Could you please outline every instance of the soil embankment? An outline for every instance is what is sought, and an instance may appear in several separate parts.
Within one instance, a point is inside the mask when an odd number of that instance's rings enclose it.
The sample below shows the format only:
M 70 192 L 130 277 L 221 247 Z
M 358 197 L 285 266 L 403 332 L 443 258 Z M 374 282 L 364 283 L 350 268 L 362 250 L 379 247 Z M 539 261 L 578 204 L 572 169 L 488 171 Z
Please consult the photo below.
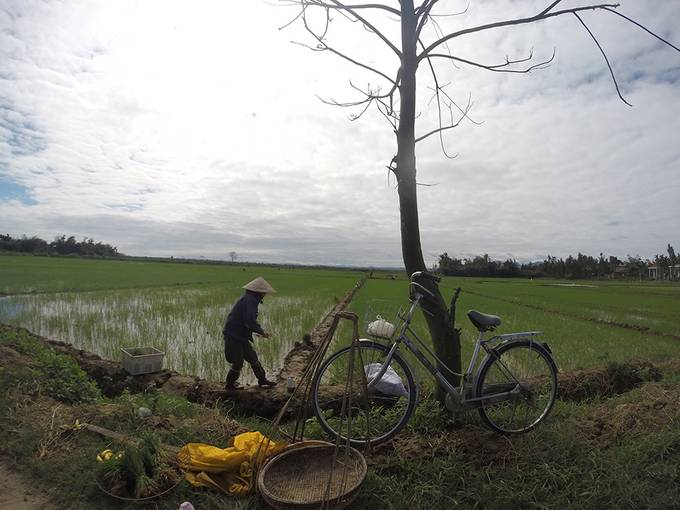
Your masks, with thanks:
M 59 352 L 72 356 L 87 375 L 97 382 L 104 395 L 111 396 L 118 395 L 126 389 L 131 392 L 140 392 L 150 387 L 155 387 L 172 394 L 183 396 L 192 402 L 209 405 L 213 405 L 222 402 L 232 402 L 238 411 L 245 414 L 255 414 L 267 417 L 274 416 L 289 397 L 286 388 L 286 381 L 290 376 L 295 380 L 304 369 L 318 346 L 327 334 L 336 314 L 346 308 L 356 293 L 364 284 L 366 278 L 362 278 L 356 285 L 345 294 L 311 332 L 309 340 L 296 343 L 294 348 L 289 352 L 277 377 L 278 386 L 270 389 L 262 389 L 256 386 L 247 387 L 239 391 L 225 392 L 222 382 L 207 381 L 196 377 L 183 375 L 171 370 L 165 370 L 156 373 L 137 376 L 129 375 L 118 362 L 103 359 L 99 356 L 74 347 L 67 343 L 44 338 L 43 340 Z

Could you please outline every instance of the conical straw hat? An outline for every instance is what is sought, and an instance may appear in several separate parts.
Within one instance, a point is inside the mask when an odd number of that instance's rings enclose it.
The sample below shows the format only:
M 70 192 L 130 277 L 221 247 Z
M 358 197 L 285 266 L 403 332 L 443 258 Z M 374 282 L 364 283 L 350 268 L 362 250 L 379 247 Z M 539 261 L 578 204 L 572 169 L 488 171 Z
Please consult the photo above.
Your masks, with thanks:
M 275 293 L 276 291 L 264 278 L 258 277 L 242 287 L 244 289 L 260 293 Z

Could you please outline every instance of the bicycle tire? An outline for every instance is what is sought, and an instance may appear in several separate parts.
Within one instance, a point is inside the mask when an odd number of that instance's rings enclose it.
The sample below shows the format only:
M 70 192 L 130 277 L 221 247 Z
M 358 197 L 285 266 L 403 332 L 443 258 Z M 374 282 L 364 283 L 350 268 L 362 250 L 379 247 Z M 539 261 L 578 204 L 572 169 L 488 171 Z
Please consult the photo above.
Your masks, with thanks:
M 362 447 L 369 444 L 376 445 L 389 441 L 406 425 L 416 407 L 417 397 L 417 389 L 411 368 L 398 353 L 394 353 L 389 366 L 401 377 L 406 396 L 386 396 L 374 391 L 370 392 L 367 399 L 352 398 L 352 416 L 350 444 L 355 447 Z M 340 419 L 339 408 L 345 392 L 347 377 L 347 364 L 352 347 L 346 347 L 331 355 L 322 365 L 318 371 L 312 384 L 312 397 L 314 413 L 322 429 L 335 440 L 339 435 L 342 441 L 346 441 L 347 436 L 337 429 L 342 427 L 345 431 L 348 425 Z M 355 368 L 351 395 L 362 396 L 363 378 L 358 366 L 366 368 L 371 363 L 381 363 L 390 350 L 385 345 L 375 342 L 361 340 L 359 347 L 359 355 L 355 360 Z M 368 410 L 369 419 L 365 419 Z
M 514 398 L 487 404 L 481 403 L 478 411 L 484 423 L 493 430 L 502 434 L 515 434 L 529 431 L 545 419 L 553 407 L 557 393 L 557 367 L 549 351 L 540 343 L 529 340 L 520 340 L 501 345 L 489 353 L 480 366 L 475 387 L 475 395 L 478 399 L 483 396 L 510 390 L 516 387 L 516 380 L 521 383 L 520 394 Z M 520 407 L 523 407 L 524 413 L 522 418 Z M 535 410 L 529 417 L 532 406 Z M 509 370 L 515 380 L 508 375 Z

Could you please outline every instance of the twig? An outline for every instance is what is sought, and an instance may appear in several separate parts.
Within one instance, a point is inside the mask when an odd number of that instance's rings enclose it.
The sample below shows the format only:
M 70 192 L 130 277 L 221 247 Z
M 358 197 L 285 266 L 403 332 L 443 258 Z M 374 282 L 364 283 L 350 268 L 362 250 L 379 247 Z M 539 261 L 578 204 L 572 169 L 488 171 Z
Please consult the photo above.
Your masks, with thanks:
M 622 96 L 616 78 L 609 61 L 607 56 L 604 50 L 595 36 L 579 15 L 574 11 L 574 15 L 578 19 L 589 34 L 599 49 L 606 63 L 615 86 L 618 95 L 621 100 L 627 105 L 631 107 L 633 106 Z
M 534 16 L 523 18 L 518 18 L 471 27 L 448 34 L 429 45 L 417 58 L 419 62 L 424 58 L 434 49 L 441 44 L 452 39 L 469 34 L 497 28 L 530 23 L 566 14 L 571 14 L 582 11 L 603 9 L 608 8 L 617 8 L 621 4 L 599 4 L 595 5 L 591 5 L 551 12 L 542 12 Z

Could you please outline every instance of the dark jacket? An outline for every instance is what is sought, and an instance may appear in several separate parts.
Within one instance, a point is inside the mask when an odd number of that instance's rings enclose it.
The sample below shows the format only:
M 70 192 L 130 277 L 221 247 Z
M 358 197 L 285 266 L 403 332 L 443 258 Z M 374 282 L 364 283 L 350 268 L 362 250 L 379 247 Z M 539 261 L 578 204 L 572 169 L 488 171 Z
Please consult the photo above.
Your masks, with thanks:
M 258 306 L 263 300 L 262 295 L 247 290 L 244 295 L 239 298 L 233 306 L 226 320 L 223 330 L 223 335 L 225 339 L 230 338 L 244 341 L 248 340 L 253 342 L 252 333 L 264 334 L 264 331 L 257 321 L 258 311 Z

